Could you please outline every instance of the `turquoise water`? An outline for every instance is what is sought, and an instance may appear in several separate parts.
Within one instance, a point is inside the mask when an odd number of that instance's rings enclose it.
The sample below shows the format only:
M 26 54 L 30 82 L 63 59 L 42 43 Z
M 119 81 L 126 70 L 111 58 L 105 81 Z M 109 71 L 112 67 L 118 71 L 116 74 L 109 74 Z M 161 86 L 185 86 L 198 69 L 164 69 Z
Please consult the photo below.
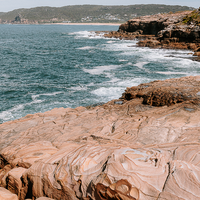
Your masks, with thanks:
M 43 112 L 58 107 L 69 107 L 86 106 L 102 102 L 106 102 L 112 99 L 120 97 L 125 88 L 158 79 L 163 79 L 186 76 L 187 75 L 196 75 L 200 74 L 200 63 L 187 59 L 192 56 L 190 51 L 182 51 L 142 48 L 136 47 L 136 41 L 129 41 L 114 39 L 106 39 L 101 36 L 97 36 L 91 31 L 106 30 L 118 30 L 117 26 L 68 25 L 67 25 L 0 25 L 0 123 L 11 120 L 17 119 L 26 115 L 38 112 Z

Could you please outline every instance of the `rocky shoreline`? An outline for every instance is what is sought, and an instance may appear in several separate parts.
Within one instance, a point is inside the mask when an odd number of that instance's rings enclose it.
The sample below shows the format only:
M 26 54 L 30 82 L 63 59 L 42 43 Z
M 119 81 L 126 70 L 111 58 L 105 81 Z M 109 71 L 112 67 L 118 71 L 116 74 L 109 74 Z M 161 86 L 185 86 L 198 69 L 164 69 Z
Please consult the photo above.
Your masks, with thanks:
M 95 107 L 79 107 L 75 109 L 67 108 L 59 108 L 43 113 L 39 113 L 27 116 L 18 120 L 7 122 L 0 125 L 0 200 L 25 200 L 32 199 L 45 200 L 50 199 L 61 200 L 96 199 L 100 200 L 111 199 L 136 200 L 154 200 L 175 199 L 179 200 L 194 199 L 200 199 L 199 187 L 200 183 L 200 125 L 199 121 L 200 111 L 200 76 L 178 78 L 161 81 L 155 81 L 126 89 L 121 98 L 109 102 Z
M 20 119 L 0 124 L 0 200 L 90 200 L 167 200 L 171 199 L 178 200 L 200 200 L 200 124 L 199 120 L 200 112 L 200 75 L 181 78 L 150 82 L 126 89 L 121 98 L 113 100 L 104 104 L 95 106 L 73 108 L 57 108 L 47 112 L 32 114 Z M 129 21 L 119 27 L 119 31 L 113 32 L 106 32 L 103 36 L 124 39 L 140 39 L 137 46 L 144 46 L 154 48 L 190 49 L 195 51 L 195 55 L 199 57 L 200 47 L 200 29 L 198 23 L 190 20 L 191 12 L 149 16 L 137 18 Z M 182 23 L 187 19 L 187 24 Z
M 119 30 L 105 33 L 104 36 L 110 38 L 115 38 L 124 39 L 128 40 L 139 39 L 138 46 L 143 47 L 157 48 L 174 49 L 189 49 L 194 51 L 194 60 L 199 61 L 200 51 L 200 21 L 195 21 L 198 16 L 200 19 L 200 9 L 197 10 L 181 12 L 173 14 L 160 14 L 135 18 L 130 20 L 123 24 L 119 26 Z

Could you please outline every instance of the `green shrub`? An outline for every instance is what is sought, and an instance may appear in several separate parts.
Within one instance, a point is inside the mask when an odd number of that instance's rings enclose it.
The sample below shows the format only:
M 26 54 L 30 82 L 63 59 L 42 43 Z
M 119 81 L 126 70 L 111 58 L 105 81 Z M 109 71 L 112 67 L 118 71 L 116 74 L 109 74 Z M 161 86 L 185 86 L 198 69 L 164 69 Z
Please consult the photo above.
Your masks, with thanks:
M 200 7 L 198 10 L 195 10 L 185 17 L 183 18 L 183 22 L 184 24 L 188 24 L 193 23 L 197 25 L 200 25 L 200 10 L 199 12 Z

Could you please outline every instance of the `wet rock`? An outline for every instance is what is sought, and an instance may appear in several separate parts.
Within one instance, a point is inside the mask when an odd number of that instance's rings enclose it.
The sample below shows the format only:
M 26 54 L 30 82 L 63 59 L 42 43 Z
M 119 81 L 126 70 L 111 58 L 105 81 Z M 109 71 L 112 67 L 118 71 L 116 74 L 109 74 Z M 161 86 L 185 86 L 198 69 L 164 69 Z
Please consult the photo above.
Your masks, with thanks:
M 195 51 L 194 56 L 200 56 L 200 47 L 198 48 L 194 51 L 194 53 Z
M 161 44 L 159 41 L 151 39 L 146 39 L 148 40 L 142 40 L 138 42 L 138 46 L 145 47 L 158 48 Z

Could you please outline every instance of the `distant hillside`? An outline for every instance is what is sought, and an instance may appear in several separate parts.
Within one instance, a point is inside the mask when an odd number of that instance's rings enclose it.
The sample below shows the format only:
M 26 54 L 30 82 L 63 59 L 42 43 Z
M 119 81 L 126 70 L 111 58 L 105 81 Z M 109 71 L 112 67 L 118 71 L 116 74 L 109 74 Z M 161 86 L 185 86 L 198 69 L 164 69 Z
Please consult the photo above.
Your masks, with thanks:
M 149 15 L 153 14 L 162 13 L 174 12 L 187 10 L 191 10 L 195 9 L 190 7 L 184 6 L 173 6 L 158 4 L 142 4 L 140 5 L 118 6 L 112 6 L 90 5 L 80 5 L 60 7 L 39 7 L 28 9 L 20 9 L 14 10 L 10 12 L 4 13 L 0 13 L 0 23 L 32 23 L 65 22 L 111 22 L 122 23 L 128 20 L 137 16 Z

